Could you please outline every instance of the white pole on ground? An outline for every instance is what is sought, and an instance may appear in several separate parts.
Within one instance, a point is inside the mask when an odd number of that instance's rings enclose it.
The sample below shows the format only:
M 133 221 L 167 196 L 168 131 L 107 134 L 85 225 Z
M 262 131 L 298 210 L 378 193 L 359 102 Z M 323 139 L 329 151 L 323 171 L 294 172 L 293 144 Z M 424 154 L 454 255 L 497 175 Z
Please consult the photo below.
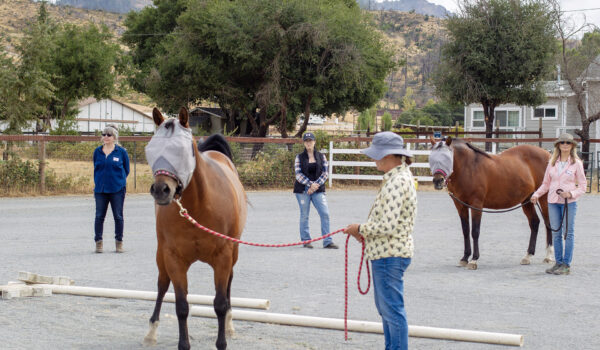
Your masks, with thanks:
M 43 287 L 51 289 L 53 294 L 65 294 L 97 297 L 120 298 L 124 298 L 155 301 L 157 296 L 157 292 L 132 290 L 116 289 L 89 287 L 66 285 L 39 284 L 35 286 Z M 266 299 L 262 299 L 240 298 L 232 297 L 231 302 L 232 306 L 246 308 L 265 309 L 269 309 L 270 305 L 270 301 Z M 187 303 L 194 304 L 213 305 L 214 296 L 187 294 Z M 174 293 L 167 293 L 162 301 L 169 302 L 175 302 L 175 297 Z
M 409 336 L 424 338 L 442 339 L 460 341 L 485 343 L 518 346 L 523 346 L 523 335 L 477 331 L 453 329 L 418 326 L 409 326 Z M 308 327 L 340 330 L 344 330 L 344 319 L 338 319 L 286 314 L 272 313 L 233 309 L 232 314 L 234 320 L 254 321 L 259 322 Z M 381 322 L 375 322 L 348 320 L 347 323 L 349 331 L 375 333 L 383 333 L 383 328 Z M 190 308 L 190 315 L 194 316 L 215 318 L 216 316 L 213 308 L 195 306 Z

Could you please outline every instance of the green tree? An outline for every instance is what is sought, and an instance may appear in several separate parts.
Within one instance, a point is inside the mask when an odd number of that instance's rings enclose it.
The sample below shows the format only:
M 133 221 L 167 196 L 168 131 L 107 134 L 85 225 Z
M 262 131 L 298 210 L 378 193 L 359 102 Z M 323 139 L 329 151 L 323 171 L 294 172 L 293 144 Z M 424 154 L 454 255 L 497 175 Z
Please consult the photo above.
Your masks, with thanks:
M 326 115 L 343 112 L 352 107 L 361 110 L 371 106 L 379 99 L 385 90 L 384 78 L 394 65 L 391 51 L 386 48 L 381 35 L 374 30 L 368 19 L 353 2 L 346 0 L 264 0 L 230 1 L 205 0 L 190 3 L 182 12 L 169 35 L 165 35 L 149 57 L 147 75 L 143 79 L 145 91 L 166 110 L 175 110 L 183 104 L 198 103 L 205 100 L 217 102 L 228 116 L 228 129 L 233 130 L 246 120 L 249 124 L 253 135 L 266 136 L 269 125 L 277 125 L 284 138 L 294 125 L 298 115 L 304 112 L 306 124 L 311 113 Z M 134 16 L 130 21 L 137 23 Z
M 545 100 L 545 92 L 543 88 L 542 80 L 552 68 L 552 60 L 556 51 L 554 23 L 554 13 L 547 0 L 475 0 L 464 2 L 459 14 L 447 18 L 446 25 L 450 39 L 442 50 L 442 61 L 433 77 L 437 95 L 447 101 L 467 103 L 482 103 L 486 127 L 486 137 L 491 138 L 494 122 L 494 111 L 497 105 L 511 102 L 520 105 L 537 106 Z M 492 147 L 488 142 L 486 148 Z
M 36 19 L 28 25 L 24 32 L 23 39 L 15 46 L 18 57 L 14 62 L 4 62 L 3 67 L 14 73 L 13 78 L 3 82 L 6 89 L 2 98 L 5 105 L 5 113 L 4 118 L 11 121 L 7 131 L 18 133 L 32 122 L 36 122 L 36 131 L 41 131 L 49 127 L 51 116 L 48 110 L 52 104 L 54 87 L 50 82 L 51 78 L 50 69 L 52 63 L 50 58 L 55 47 L 53 38 L 59 26 L 48 17 L 48 13 L 46 9 L 46 4 L 41 2 Z
M 105 25 L 100 28 L 92 24 L 81 27 L 66 23 L 57 33 L 55 37 L 55 50 L 50 58 L 52 63 L 51 71 L 52 77 L 51 82 L 56 88 L 55 96 L 59 102 L 61 120 L 67 115 L 69 104 L 80 99 L 92 96 L 98 99 L 110 97 L 114 91 L 117 73 L 115 69 L 121 51 L 116 43 L 111 42 L 112 36 Z
M 393 124 L 392 117 L 390 113 L 386 111 L 383 115 L 382 118 L 382 125 L 381 130 L 384 131 L 390 131 L 392 128 Z
M 357 130 L 368 132 L 367 133 L 376 131 L 376 108 L 371 108 L 365 110 L 361 112 L 357 120 Z
M 583 34 L 580 44 L 574 47 L 572 46 L 573 38 L 580 36 L 582 31 L 590 28 L 589 24 L 582 27 L 574 27 L 569 25 L 570 20 L 560 9 L 558 2 L 554 2 L 557 18 L 556 24 L 559 37 L 560 51 L 556 58 L 561 68 L 561 78 L 564 78 L 575 95 L 575 101 L 581 124 L 581 128 L 574 131 L 582 139 L 581 152 L 589 152 L 590 141 L 590 127 L 600 119 L 600 107 L 597 102 L 590 103 L 589 94 L 589 86 L 597 83 L 597 70 L 600 63 L 600 31 L 597 27 L 592 31 Z

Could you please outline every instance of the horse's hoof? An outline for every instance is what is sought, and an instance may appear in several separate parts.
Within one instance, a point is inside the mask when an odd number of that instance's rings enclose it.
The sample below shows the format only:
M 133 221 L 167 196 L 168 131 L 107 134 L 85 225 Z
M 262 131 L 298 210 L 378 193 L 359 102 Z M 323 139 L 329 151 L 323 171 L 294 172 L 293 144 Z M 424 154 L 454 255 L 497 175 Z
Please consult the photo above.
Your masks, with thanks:
M 528 258 L 522 258 L 521 262 L 519 263 L 522 265 L 530 265 L 531 263 L 530 259 Z
M 149 347 L 151 346 L 155 346 L 157 343 L 157 339 L 148 337 L 145 337 L 143 341 L 143 346 Z
M 472 270 L 477 270 L 477 263 L 475 262 L 470 262 L 466 265 L 467 269 Z
M 460 260 L 457 265 L 459 267 L 466 267 L 468 265 L 467 262 L 468 261 Z
M 551 264 L 555 262 L 555 260 L 550 258 L 544 258 L 543 261 L 543 263 Z

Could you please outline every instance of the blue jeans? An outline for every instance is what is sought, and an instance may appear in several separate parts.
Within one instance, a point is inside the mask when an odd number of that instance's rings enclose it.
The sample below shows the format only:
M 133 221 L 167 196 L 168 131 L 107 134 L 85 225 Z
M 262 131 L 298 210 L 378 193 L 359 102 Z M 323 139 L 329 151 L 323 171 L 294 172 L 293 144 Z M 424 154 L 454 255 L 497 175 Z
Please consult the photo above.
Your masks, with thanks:
M 309 228 L 309 221 L 310 203 L 312 202 L 320 217 L 321 227 L 321 234 L 324 235 L 329 234 L 330 226 L 329 214 L 325 192 L 318 192 L 313 194 L 301 193 L 296 193 L 296 197 L 300 208 L 300 224 L 299 222 L 300 236 L 302 241 L 310 240 L 311 238 Z M 323 247 L 327 246 L 333 243 L 331 237 L 323 239 Z
M 552 232 L 555 255 L 556 264 L 565 264 L 570 267 L 572 259 L 574 244 L 574 221 L 577 209 L 577 202 L 573 202 L 568 204 L 568 215 L 560 228 L 557 232 Z M 565 205 L 556 203 L 548 203 L 549 217 L 552 229 L 558 229 L 563 215 L 563 212 Z M 566 223 L 568 224 L 567 237 L 564 246 L 564 254 L 563 251 L 563 237 Z
M 386 350 L 404 350 L 408 349 L 408 326 L 406 314 L 404 306 L 403 289 L 403 275 L 411 262 L 411 258 L 389 257 L 371 261 L 375 301 L 377 309 L 382 318 Z
M 123 215 L 123 208 L 126 189 L 124 187 L 121 191 L 114 193 L 94 193 L 96 205 L 95 220 L 95 237 L 94 239 L 96 242 L 102 240 L 103 232 L 103 226 L 109 203 L 110 203 L 115 223 L 115 240 L 122 241 L 123 237 L 124 222 Z

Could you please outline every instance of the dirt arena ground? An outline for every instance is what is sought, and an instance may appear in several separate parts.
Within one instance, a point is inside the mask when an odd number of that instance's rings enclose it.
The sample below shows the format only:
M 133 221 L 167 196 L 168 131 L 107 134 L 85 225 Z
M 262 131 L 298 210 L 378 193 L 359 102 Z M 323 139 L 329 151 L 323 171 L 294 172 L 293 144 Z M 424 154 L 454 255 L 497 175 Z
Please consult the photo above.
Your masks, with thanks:
M 481 232 L 479 270 L 469 271 L 455 266 L 464 251 L 459 219 L 446 192 L 420 191 L 418 216 L 414 234 L 416 251 L 412 264 L 405 275 L 405 294 L 409 324 L 414 325 L 524 334 L 524 349 L 600 349 L 600 300 L 597 295 L 600 288 L 600 234 L 598 213 L 600 195 L 587 195 L 580 199 L 576 221 L 574 258 L 571 276 L 556 276 L 544 274 L 544 235 L 538 235 L 537 253 L 529 266 L 518 265 L 527 248 L 529 230 L 525 216 L 519 211 L 503 214 L 484 214 Z M 30 198 L 0 198 L 0 285 L 16 279 L 18 271 L 28 271 L 44 275 L 72 277 L 77 285 L 154 291 L 156 283 L 154 215 L 153 202 L 150 195 L 127 196 L 125 206 L 125 254 L 114 254 L 112 215 L 108 214 L 105 229 L 105 254 L 93 254 L 93 227 L 94 203 L 92 195 Z M 0 349 L 142 349 L 141 342 L 147 330 L 154 302 L 55 295 L 50 297 L 0 300 Z M 241 247 L 232 288 L 232 296 L 270 299 L 272 312 L 336 318 L 344 318 L 344 250 L 325 250 L 317 243 L 315 249 Z M 235 321 L 237 335 L 228 341 L 229 349 L 383 349 L 383 335 L 350 333 L 350 340 L 344 341 L 343 331 L 326 330 Z M 274 244 L 299 240 L 297 202 L 291 191 L 249 192 L 251 205 L 244 240 Z M 375 195 L 375 190 L 328 191 L 332 231 L 365 219 Z M 352 242 L 350 248 L 350 292 L 349 319 L 380 322 L 374 305 L 372 291 L 364 297 L 356 291 L 356 277 L 360 252 L 359 244 Z M 196 349 L 215 349 L 217 320 L 191 317 L 188 321 L 192 347 Z M 177 344 L 177 325 L 174 304 L 165 303 L 162 310 L 157 349 L 174 349 Z M 411 349 L 500 349 L 506 346 L 413 338 L 409 339 Z M 190 294 L 213 294 L 212 270 L 205 264 L 195 263 L 188 273 Z M 311 232 L 315 235 L 319 228 L 318 214 L 311 210 Z M 345 236 L 335 235 L 333 240 L 343 248 Z

